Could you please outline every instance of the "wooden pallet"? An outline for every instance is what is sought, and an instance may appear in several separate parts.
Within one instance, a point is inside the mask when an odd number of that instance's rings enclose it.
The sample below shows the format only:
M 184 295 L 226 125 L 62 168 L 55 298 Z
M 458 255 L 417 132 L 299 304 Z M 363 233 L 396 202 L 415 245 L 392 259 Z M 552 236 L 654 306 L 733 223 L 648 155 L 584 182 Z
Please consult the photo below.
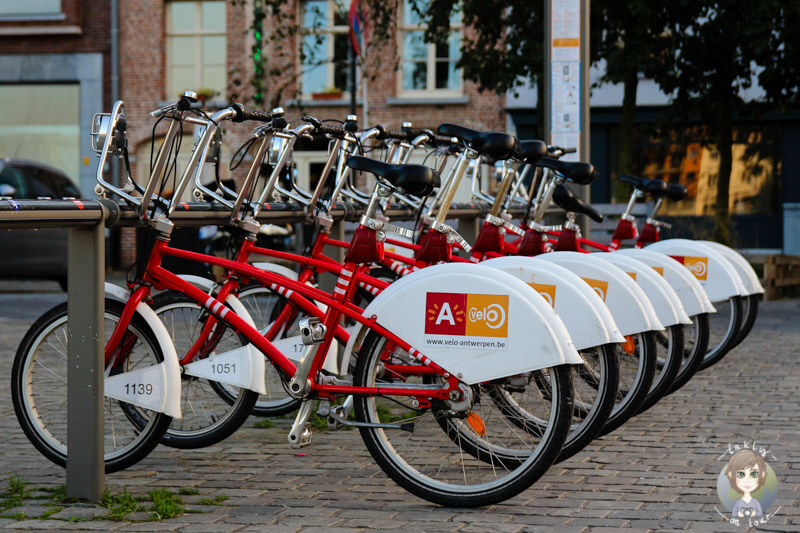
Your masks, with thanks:
M 774 255 L 767 258 L 765 264 L 764 276 L 765 280 L 765 300 L 773 300 L 790 294 L 795 294 L 800 288 L 800 256 L 780 255 Z

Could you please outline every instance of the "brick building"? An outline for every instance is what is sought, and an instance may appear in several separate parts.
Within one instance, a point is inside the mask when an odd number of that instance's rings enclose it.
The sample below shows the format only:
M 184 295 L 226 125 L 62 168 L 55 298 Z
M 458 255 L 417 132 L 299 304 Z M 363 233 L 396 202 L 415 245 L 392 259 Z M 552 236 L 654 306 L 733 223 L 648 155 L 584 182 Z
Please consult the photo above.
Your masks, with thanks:
M 91 197 L 94 184 L 95 158 L 90 146 L 89 133 L 93 114 L 109 108 L 111 100 L 110 3 L 85 0 L 28 0 L 0 3 L 0 101 L 2 105 L 0 116 L 0 157 L 8 156 L 27 158 L 49 164 L 64 171 L 80 188 L 84 196 Z
M 236 100 L 253 106 L 254 86 L 254 2 L 234 2 L 218 0 L 119 0 L 120 50 L 120 96 L 127 104 L 129 145 L 136 179 L 143 182 L 147 178 L 150 156 L 153 122 L 146 113 L 174 99 L 184 90 L 190 89 L 209 94 L 208 108 Z M 449 46 L 430 46 L 421 39 L 424 28 L 402 1 L 394 23 L 396 33 L 379 50 L 371 49 L 367 62 L 368 81 L 367 98 L 368 116 L 365 121 L 361 71 L 357 89 L 357 110 L 363 125 L 380 123 L 396 128 L 405 120 L 417 126 L 434 128 L 443 122 L 455 122 L 481 129 L 505 129 L 505 96 L 479 91 L 474 84 L 464 81 L 455 66 L 463 33 L 457 14 L 453 19 L 454 32 Z M 264 58 L 264 107 L 281 104 L 287 111 L 287 118 L 296 119 L 305 114 L 342 120 L 350 110 L 347 11 L 350 3 L 345 0 L 288 1 L 281 18 L 268 13 L 263 20 L 260 52 Z M 295 157 L 302 181 L 308 183 L 320 169 L 325 157 L 324 146 L 311 146 L 305 151 L 298 151 Z M 226 126 L 222 159 L 226 160 L 247 136 L 251 127 Z M 280 25 L 302 24 L 305 30 L 285 39 L 272 39 Z M 182 143 L 183 162 L 192 146 L 189 128 L 185 130 L 187 141 Z M 125 239 L 129 250 L 133 240 Z

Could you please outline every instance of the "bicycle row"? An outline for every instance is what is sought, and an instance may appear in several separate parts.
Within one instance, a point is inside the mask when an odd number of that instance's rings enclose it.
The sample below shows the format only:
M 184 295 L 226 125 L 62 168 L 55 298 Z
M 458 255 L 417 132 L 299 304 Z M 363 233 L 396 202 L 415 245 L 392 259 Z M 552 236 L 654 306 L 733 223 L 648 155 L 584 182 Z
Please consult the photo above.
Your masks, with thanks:
M 134 208 L 146 229 L 136 269 L 126 287 L 106 286 L 105 459 L 107 473 L 125 468 L 144 458 L 159 442 L 184 450 L 208 446 L 230 436 L 252 414 L 271 417 L 298 411 L 287 439 L 293 447 L 311 444 L 309 419 L 315 408 L 333 427 L 356 426 L 374 459 L 393 480 L 416 495 L 442 505 L 477 506 L 500 502 L 530 487 L 553 463 L 571 456 L 686 383 L 697 370 L 713 364 L 744 339 L 755 321 L 760 284 L 748 264 L 734 251 L 714 243 L 657 239 L 661 223 L 654 219 L 663 199 L 680 200 L 686 189 L 655 180 L 623 176 L 635 189 L 610 248 L 581 238 L 574 214 L 601 215 L 572 194 L 564 183 L 589 184 L 598 174 L 590 163 L 559 160 L 567 150 L 497 132 L 485 132 L 443 123 L 436 133 L 406 125 L 396 132 L 379 125 L 360 132 L 354 116 L 338 123 L 306 117 L 289 122 L 281 109 L 257 112 L 236 104 L 209 115 L 193 107 L 189 92 L 176 103 L 152 113 L 168 127 L 143 186 L 129 176 L 124 103 L 94 120 L 93 145 L 98 153 L 98 193 L 112 195 Z M 47 312 L 31 327 L 19 347 L 12 372 L 12 396 L 19 423 L 35 447 L 56 464 L 66 464 L 66 339 L 68 320 L 65 303 Z M 227 258 L 170 247 L 171 217 L 191 182 L 195 197 L 229 208 L 232 238 Z M 259 212 L 275 199 L 291 200 L 306 212 L 315 230 L 304 255 L 257 246 Z M 221 133 L 226 122 L 260 121 L 241 154 L 250 153 L 250 166 L 237 192 L 221 182 L 203 184 L 203 167 L 220 165 Z M 445 220 L 464 175 L 471 175 L 473 196 L 492 205 L 472 246 Z M 299 186 L 290 165 L 295 142 L 309 136 L 329 138 L 328 160 L 313 192 Z M 350 243 L 332 238 L 328 211 L 342 199 L 365 206 Z M 223 281 L 173 274 L 162 265 L 163 258 L 178 258 L 223 269 Z M 418 229 L 395 226 L 382 213 L 393 202 L 402 202 L 418 213 Z M 188 123 L 202 131 L 184 170 L 177 169 L 177 145 Z M 129 178 L 124 189 L 108 184 L 102 176 L 109 155 L 121 158 Z M 630 213 L 636 200 L 647 195 L 657 199 L 640 235 Z M 544 226 L 543 219 L 552 202 L 568 212 L 564 226 Z M 327 293 L 316 284 L 322 272 L 337 276 L 335 288 Z M 358 190 L 357 172 L 372 175 L 369 193 Z M 344 250 L 343 262 L 324 253 L 330 246 Z M 407 162 L 421 150 L 431 166 Z M 616 250 L 622 241 L 639 236 L 635 248 Z M 515 223 L 508 211 L 522 205 L 525 215 Z M 276 262 L 250 262 L 253 256 L 265 256 Z M 591 246 L 611 253 L 586 253 Z M 383 159 L 365 157 L 383 151 Z

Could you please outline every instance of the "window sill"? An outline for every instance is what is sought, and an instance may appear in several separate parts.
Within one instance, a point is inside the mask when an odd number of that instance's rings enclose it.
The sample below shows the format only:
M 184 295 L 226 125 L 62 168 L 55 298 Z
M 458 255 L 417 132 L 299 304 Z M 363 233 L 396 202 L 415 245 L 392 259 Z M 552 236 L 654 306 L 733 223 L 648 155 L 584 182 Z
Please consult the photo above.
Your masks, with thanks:
M 349 106 L 352 101 L 348 98 L 342 98 L 344 99 L 328 100 L 314 100 L 310 99 L 292 100 L 287 101 L 288 106 L 309 107 L 338 107 Z M 361 106 L 364 102 L 357 98 L 356 103 L 357 106 Z
M 440 97 L 423 96 L 421 97 L 415 97 L 387 98 L 387 105 L 401 106 L 406 105 L 460 105 L 469 104 L 470 101 L 468 96 Z
M 0 36 L 14 36 L 37 35 L 82 35 L 82 30 L 80 26 L 72 25 L 44 25 L 42 26 L 0 26 Z

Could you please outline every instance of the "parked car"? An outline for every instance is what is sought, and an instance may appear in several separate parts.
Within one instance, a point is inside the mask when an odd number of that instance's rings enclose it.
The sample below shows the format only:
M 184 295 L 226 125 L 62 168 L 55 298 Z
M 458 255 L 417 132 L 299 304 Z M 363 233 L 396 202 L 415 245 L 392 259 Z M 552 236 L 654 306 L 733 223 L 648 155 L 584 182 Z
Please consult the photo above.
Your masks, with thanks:
M 0 230 L 0 278 L 9 279 L 55 279 L 66 288 L 67 266 L 67 230 L 49 228 L 36 230 L 31 229 L 6 231 Z M 78 188 L 62 171 L 38 162 L 13 158 L 0 158 L 0 199 L 12 199 L 17 200 L 50 198 L 54 199 L 79 198 L 81 194 Z

